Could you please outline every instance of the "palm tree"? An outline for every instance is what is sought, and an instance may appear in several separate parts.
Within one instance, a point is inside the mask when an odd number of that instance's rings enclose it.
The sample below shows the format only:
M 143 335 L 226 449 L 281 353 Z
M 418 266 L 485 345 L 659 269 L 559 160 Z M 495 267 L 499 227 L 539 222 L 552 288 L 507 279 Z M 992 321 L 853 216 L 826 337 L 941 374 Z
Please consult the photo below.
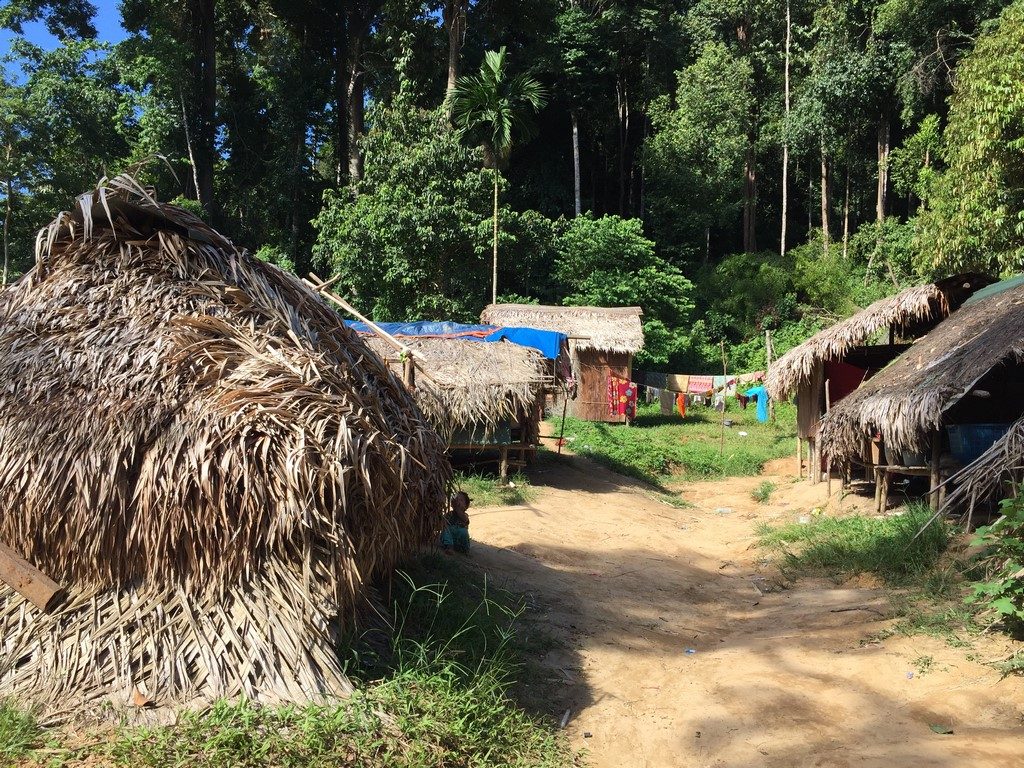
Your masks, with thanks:
M 527 74 L 509 76 L 506 64 L 506 48 L 502 47 L 498 52 L 486 52 L 478 74 L 459 77 L 448 97 L 448 106 L 454 126 L 461 136 L 482 144 L 485 154 L 485 166 L 492 168 L 494 185 L 492 303 L 497 302 L 498 224 L 498 198 L 500 169 L 507 161 L 513 145 L 514 134 L 525 135 L 532 131 L 531 115 L 542 108 L 546 100 L 546 92 L 539 82 Z

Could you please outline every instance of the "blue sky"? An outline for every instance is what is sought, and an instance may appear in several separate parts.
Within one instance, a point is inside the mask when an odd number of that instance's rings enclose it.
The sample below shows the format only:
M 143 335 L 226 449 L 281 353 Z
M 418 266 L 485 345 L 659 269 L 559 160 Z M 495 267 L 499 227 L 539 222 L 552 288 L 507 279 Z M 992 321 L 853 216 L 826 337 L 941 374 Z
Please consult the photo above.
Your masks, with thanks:
M 97 38 L 102 42 L 116 43 L 124 39 L 126 34 L 120 23 L 120 14 L 116 0 L 94 0 L 94 4 L 97 8 L 97 13 L 93 23 L 97 30 Z M 57 40 L 49 34 L 42 23 L 25 24 L 24 32 L 27 39 L 31 42 L 47 49 L 51 49 L 57 46 Z M 5 55 L 9 53 L 11 40 L 13 36 L 8 30 L 0 30 L 0 51 Z

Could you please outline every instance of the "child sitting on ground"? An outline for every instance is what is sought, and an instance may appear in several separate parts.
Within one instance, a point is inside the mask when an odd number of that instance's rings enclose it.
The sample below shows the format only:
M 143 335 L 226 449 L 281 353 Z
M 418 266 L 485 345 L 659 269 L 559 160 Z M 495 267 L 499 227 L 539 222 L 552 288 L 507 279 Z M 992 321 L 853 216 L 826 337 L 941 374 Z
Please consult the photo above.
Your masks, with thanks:
M 440 545 L 447 555 L 454 551 L 462 553 L 468 553 L 470 540 L 468 530 L 469 522 L 468 510 L 471 500 L 467 493 L 460 491 L 452 496 L 450 503 L 450 511 L 446 519 L 446 525 L 441 535 Z

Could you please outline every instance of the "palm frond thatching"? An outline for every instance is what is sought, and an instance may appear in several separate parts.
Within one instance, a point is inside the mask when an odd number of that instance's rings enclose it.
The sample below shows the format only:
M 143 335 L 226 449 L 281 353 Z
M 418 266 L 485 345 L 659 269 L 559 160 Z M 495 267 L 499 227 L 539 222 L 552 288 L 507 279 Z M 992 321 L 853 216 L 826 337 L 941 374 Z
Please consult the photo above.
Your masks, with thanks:
M 1018 285 L 978 300 L 967 303 L 947 318 L 879 373 L 837 404 L 822 420 L 820 437 L 825 455 L 840 463 L 857 455 L 864 435 L 880 433 L 886 445 L 896 450 L 922 450 L 926 448 L 934 431 L 940 428 L 943 414 L 969 392 L 981 378 L 1003 362 L 1024 360 L 1024 286 Z
M 481 321 L 499 326 L 524 327 L 563 332 L 570 336 L 570 343 L 575 350 L 590 350 L 605 352 L 635 354 L 643 347 L 642 310 L 638 307 L 617 307 L 611 308 L 583 306 L 579 307 L 563 306 L 516 304 L 491 304 L 481 314 Z
M 226 697 L 299 702 L 345 694 L 350 688 L 336 654 L 337 641 L 363 600 L 367 585 L 440 530 L 451 471 L 441 441 L 397 378 L 322 300 L 293 276 L 251 257 L 186 211 L 157 201 L 128 176 L 121 176 L 82 196 L 73 213 L 62 213 L 38 236 L 36 265 L 0 297 L 0 540 L 68 589 L 69 598 L 52 613 L 40 613 L 14 591 L 0 584 L 0 693 L 47 708 L 51 715 L 94 710 L 107 701 L 116 711 L 138 696 L 171 708 Z
M 821 331 L 803 343 L 791 349 L 771 365 L 766 373 L 765 386 L 770 396 L 777 400 L 784 400 L 797 390 L 801 383 L 811 378 L 817 366 L 823 362 L 841 359 L 856 347 L 863 344 L 879 331 L 894 325 L 901 326 L 918 321 L 945 317 L 950 310 L 945 292 L 933 283 L 907 289 L 893 296 L 878 300 L 856 314 Z
M 1007 487 L 1013 484 L 1019 484 L 1024 476 L 1024 419 L 1020 419 L 1013 424 L 1004 436 L 997 441 L 973 462 L 950 478 L 953 489 L 946 497 L 941 512 L 967 509 L 972 511 L 976 502 L 996 498 L 1002 498 Z
M 540 352 L 505 340 L 494 343 L 484 343 L 455 339 L 405 336 L 400 339 L 412 350 L 421 373 L 417 378 L 414 397 L 427 419 L 442 436 L 448 439 L 461 430 L 477 431 L 486 437 L 502 421 L 530 411 L 551 380 L 548 363 Z M 401 362 L 392 346 L 375 334 L 363 338 L 382 358 L 388 360 L 396 372 L 401 371 Z

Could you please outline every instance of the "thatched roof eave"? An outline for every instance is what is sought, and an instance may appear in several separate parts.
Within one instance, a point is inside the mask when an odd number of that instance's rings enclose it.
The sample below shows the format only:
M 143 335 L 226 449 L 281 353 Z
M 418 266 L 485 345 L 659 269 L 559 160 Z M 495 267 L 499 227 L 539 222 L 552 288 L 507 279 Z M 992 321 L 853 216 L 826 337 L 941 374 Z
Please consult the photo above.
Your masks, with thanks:
M 609 353 L 637 354 L 643 346 L 642 309 L 638 307 L 615 307 L 532 305 L 525 304 L 497 304 L 487 306 L 481 315 L 482 322 L 499 326 L 524 327 L 555 331 L 567 334 L 573 348 L 579 351 L 590 350 Z

